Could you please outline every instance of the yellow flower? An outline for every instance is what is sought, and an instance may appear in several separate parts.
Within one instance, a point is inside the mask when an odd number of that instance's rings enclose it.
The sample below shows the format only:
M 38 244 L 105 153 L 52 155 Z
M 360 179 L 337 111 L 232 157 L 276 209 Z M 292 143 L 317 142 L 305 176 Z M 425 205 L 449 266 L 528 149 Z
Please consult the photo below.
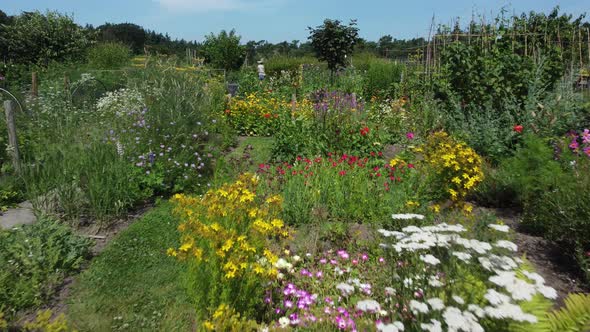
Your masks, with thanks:
M 177 256 L 177 252 L 172 248 L 168 248 L 167 251 L 167 255 L 170 256 L 176 257 Z
M 215 330 L 215 326 L 210 322 L 209 321 L 205 321 L 203 324 L 203 326 L 206 330 L 213 331 Z
M 178 249 L 182 252 L 187 252 L 192 248 L 193 244 L 192 242 L 188 242 L 183 244 L 182 244 L 180 248 Z
M 284 225 L 283 221 L 279 219 L 273 219 L 271 222 L 272 226 L 278 229 L 281 229 Z
M 231 239 L 227 239 L 221 249 L 226 252 L 230 250 L 234 243 L 235 242 Z

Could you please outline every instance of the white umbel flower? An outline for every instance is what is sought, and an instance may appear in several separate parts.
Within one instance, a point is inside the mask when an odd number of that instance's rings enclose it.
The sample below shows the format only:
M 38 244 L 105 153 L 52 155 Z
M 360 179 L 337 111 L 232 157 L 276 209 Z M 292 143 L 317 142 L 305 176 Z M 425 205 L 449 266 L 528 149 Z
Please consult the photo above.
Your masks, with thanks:
M 359 310 L 365 312 L 372 312 L 374 313 L 380 311 L 381 308 L 379 303 L 377 301 L 370 299 L 366 299 L 368 300 L 362 300 L 358 302 L 357 301 L 356 308 Z
M 393 214 L 392 217 L 392 219 L 399 220 L 406 220 L 415 219 L 422 220 L 424 219 L 424 215 L 416 214 Z
M 437 310 L 441 310 L 445 308 L 444 302 L 439 298 L 431 298 L 425 301 L 431 306 L 432 310 L 439 311 Z
M 440 263 L 440 260 L 438 259 L 434 256 L 430 254 L 426 254 L 428 255 L 420 255 L 420 259 L 424 262 L 431 265 L 436 265 Z
M 508 233 L 510 229 L 509 226 L 505 225 L 494 224 L 490 224 L 487 226 L 497 231 Z
M 427 304 L 422 302 L 419 302 L 415 300 L 411 300 L 410 303 L 410 308 L 414 314 L 423 313 L 428 313 L 429 311 Z

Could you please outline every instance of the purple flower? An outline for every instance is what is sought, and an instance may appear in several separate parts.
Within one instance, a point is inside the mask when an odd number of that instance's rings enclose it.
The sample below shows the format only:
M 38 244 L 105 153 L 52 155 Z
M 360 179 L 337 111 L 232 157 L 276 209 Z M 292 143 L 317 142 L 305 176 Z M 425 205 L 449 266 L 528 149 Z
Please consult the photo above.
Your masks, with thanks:
M 412 132 L 408 132 L 407 134 L 406 132 L 406 137 L 410 140 L 414 139 L 414 133 Z
M 284 302 L 284 306 L 287 308 L 292 308 L 293 306 L 293 302 L 289 300 L 285 300 Z

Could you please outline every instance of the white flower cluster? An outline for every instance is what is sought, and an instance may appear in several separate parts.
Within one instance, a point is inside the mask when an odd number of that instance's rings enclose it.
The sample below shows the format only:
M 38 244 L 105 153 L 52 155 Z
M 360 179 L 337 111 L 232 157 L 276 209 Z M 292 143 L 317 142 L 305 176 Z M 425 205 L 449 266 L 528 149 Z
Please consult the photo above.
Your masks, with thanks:
M 415 219 L 422 220 L 425 218 L 424 215 L 416 214 L 393 214 L 392 217 L 395 220 L 406 220 Z
M 489 286 L 485 298 L 489 304 L 483 308 L 473 303 L 468 303 L 462 298 L 456 295 L 450 297 L 456 306 L 446 306 L 442 299 L 436 298 L 426 299 L 424 303 L 414 299 L 409 302 L 409 309 L 416 315 L 427 315 L 430 310 L 441 312 L 444 322 L 432 319 L 419 324 L 424 331 L 442 331 L 442 325 L 446 325 L 448 331 L 468 331 L 477 332 L 484 331 L 478 320 L 484 318 L 504 320 L 508 319 L 523 322 L 536 322 L 536 317 L 523 311 L 517 301 L 530 301 L 537 293 L 549 299 L 555 299 L 557 295 L 554 289 L 545 285 L 544 280 L 539 274 L 522 270 L 518 267 L 523 261 L 519 258 L 498 254 L 498 251 L 515 252 L 519 249 L 516 244 L 506 240 L 498 240 L 493 245 L 487 242 L 463 237 L 459 234 L 467 230 L 460 225 L 439 224 L 431 226 L 408 226 L 399 231 L 378 230 L 382 235 L 392 241 L 382 246 L 393 249 L 396 253 L 416 253 L 421 261 L 431 266 L 429 270 L 435 267 L 446 263 L 429 253 L 436 248 L 438 254 L 442 250 L 448 250 L 450 254 L 438 256 L 454 258 L 456 263 L 469 264 L 476 261 L 483 270 L 491 274 L 486 282 Z M 445 285 L 436 274 L 427 278 L 430 287 L 441 287 Z M 488 227 L 501 232 L 509 232 L 508 226 L 492 224 Z M 404 280 L 406 287 L 413 286 Z
M 119 89 L 119 90 L 108 92 L 96 102 L 96 107 L 99 114 L 109 113 L 121 116 L 130 112 L 142 110 L 145 106 L 145 101 L 142 95 L 139 91 L 132 89 Z

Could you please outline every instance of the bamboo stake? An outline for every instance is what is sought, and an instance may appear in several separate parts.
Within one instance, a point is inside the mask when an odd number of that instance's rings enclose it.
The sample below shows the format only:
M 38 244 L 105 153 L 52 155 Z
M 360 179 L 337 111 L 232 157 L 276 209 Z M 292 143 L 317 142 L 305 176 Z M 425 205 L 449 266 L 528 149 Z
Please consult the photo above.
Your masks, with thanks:
M 581 28 L 578 28 L 578 37 L 579 53 L 580 63 L 580 67 L 583 67 L 583 63 L 582 48 L 582 41 Z

